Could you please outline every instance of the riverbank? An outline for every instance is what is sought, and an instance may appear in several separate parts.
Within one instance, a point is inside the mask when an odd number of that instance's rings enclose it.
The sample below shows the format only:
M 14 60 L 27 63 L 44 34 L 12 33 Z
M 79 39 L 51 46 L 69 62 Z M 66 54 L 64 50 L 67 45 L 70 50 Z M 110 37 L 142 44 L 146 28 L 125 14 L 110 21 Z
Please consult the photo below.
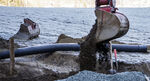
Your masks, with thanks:
M 76 76 L 79 80 L 87 80 L 82 77 L 87 77 L 88 79 L 91 75 L 94 76 L 105 77 L 106 81 L 110 78 L 112 79 L 107 81 L 114 81 L 112 80 L 118 81 L 116 80 L 120 81 L 121 78 L 126 81 L 135 81 L 137 80 L 136 76 L 137 77 L 143 80 L 141 81 L 146 81 L 145 76 L 146 74 L 149 78 L 150 76 L 150 61 L 146 60 L 146 58 L 141 59 L 143 58 L 141 57 L 149 57 L 149 54 L 139 53 L 140 54 L 134 53 L 130 54 L 130 53 L 119 52 L 118 55 L 118 65 L 119 65 L 118 69 L 114 68 L 115 69 L 117 70 L 117 74 L 113 75 L 111 75 L 107 74 L 110 68 L 103 67 L 100 65 L 98 65 L 98 60 L 96 65 L 97 69 L 95 74 L 95 72 L 83 71 L 83 74 L 81 70 L 80 72 L 79 65 L 79 56 L 78 58 L 79 52 L 67 51 L 59 51 L 52 53 L 53 54 L 48 53 L 36 55 L 32 55 L 23 57 L 16 57 L 15 60 L 15 68 L 14 75 L 12 76 L 9 75 L 9 64 L 10 60 L 8 59 L 1 59 L 0 62 L 0 80 L 5 81 L 48 81 L 50 80 L 51 81 L 63 79 L 65 79 L 61 81 L 66 81 L 68 80 L 64 78 L 66 78 L 74 80 Z M 83 38 L 74 38 L 64 35 L 60 35 L 58 38 L 57 43 L 68 43 L 68 41 L 70 41 L 69 43 L 79 43 L 85 39 Z M 92 80 L 96 80 L 98 79 L 93 77 L 89 79 Z M 112 42 L 115 43 L 121 43 L 119 42 Z M 124 76 L 128 77 L 129 78 L 124 78 Z M 80 75 L 81 73 L 81 77 L 76 75 Z M 132 71 L 137 71 L 135 72 L 130 72 Z M 71 76 L 72 78 L 67 78 Z M 131 76 L 127 75 L 130 74 L 131 74 Z M 4 42 L 2 41 L 0 41 L 0 42 Z M 125 56 L 128 55 L 130 56 Z M 113 78 L 116 77 L 118 78 Z M 99 80 L 102 81 L 104 80 Z

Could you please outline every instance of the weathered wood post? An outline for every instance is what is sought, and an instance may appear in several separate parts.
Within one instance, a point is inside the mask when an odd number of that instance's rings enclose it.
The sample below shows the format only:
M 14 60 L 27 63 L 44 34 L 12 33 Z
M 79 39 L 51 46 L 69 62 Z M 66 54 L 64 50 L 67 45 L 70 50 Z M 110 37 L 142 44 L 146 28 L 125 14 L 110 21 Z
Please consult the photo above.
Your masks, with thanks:
M 9 40 L 9 47 L 10 59 L 10 75 L 13 75 L 15 66 L 15 60 L 14 47 L 14 38 L 12 36 Z

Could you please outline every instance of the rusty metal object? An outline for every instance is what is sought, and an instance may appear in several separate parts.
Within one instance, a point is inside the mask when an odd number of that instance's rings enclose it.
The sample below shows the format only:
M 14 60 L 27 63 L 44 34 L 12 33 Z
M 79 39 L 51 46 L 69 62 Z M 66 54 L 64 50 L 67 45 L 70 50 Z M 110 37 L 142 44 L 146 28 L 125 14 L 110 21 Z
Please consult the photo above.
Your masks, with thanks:
M 19 39 L 31 39 L 37 37 L 38 37 L 38 36 L 40 33 L 40 29 L 38 25 L 38 24 L 27 18 L 23 20 L 25 21 L 23 22 L 25 23 L 21 24 L 19 31 L 18 30 L 17 34 L 14 35 L 14 38 Z
M 113 39 L 115 39 L 121 37 L 127 33 L 129 29 L 129 22 L 126 16 L 118 12 L 114 13 L 110 13 L 102 10 L 96 9 L 95 12 L 97 19 L 97 27 L 96 36 L 97 42 L 109 41 Z

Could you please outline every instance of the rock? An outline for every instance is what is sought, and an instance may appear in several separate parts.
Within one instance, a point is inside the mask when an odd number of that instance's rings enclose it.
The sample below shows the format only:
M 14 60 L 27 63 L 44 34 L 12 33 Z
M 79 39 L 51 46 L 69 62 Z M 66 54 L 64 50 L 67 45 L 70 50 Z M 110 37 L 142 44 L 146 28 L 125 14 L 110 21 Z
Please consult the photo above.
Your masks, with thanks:
M 27 18 L 25 19 L 24 20 L 24 24 L 21 24 L 19 31 L 18 30 L 17 34 L 14 35 L 14 38 L 17 39 L 23 39 L 27 40 L 28 39 L 32 39 L 38 37 L 38 36 L 40 33 L 40 29 L 38 25 L 38 24 Z
M 77 63 L 74 65 L 71 64 L 74 64 L 76 62 L 72 62 L 77 58 L 69 55 L 61 55 L 54 53 L 57 55 L 49 56 L 46 58 L 45 55 L 43 60 L 40 58 L 44 56 L 35 56 L 31 58 L 25 57 L 20 58 L 22 57 L 20 57 L 15 59 L 16 63 L 15 61 L 15 74 L 12 76 L 9 75 L 9 59 L 3 60 L 0 61 L 0 81 L 52 81 L 65 78 L 74 74 L 77 73 L 77 72 L 72 69 L 75 69 L 72 66 L 77 66 Z M 59 61 L 55 60 L 52 59 L 55 59 L 56 56 L 56 59 L 60 59 Z M 60 62 L 62 64 L 59 64 Z M 67 59 L 69 60 L 64 60 Z M 58 61 L 59 63 L 57 63 Z M 67 71 L 64 71 L 65 70 Z M 71 67 L 70 64 L 71 66 L 72 65 Z
M 58 38 L 57 42 L 55 43 L 80 43 L 84 41 L 85 39 L 85 37 L 79 38 L 74 38 L 64 35 L 66 34 L 61 34 Z
M 60 34 L 62 35 L 59 35 L 57 40 L 56 43 L 80 43 L 84 41 L 86 41 L 84 40 L 88 37 L 86 36 L 85 36 L 81 38 L 75 38 L 68 36 L 64 34 Z M 112 43 L 115 44 L 126 44 L 124 43 L 116 40 L 112 40 Z
M 72 71 L 79 71 L 79 69 L 78 56 L 76 56 L 72 54 L 71 53 L 73 52 L 62 51 L 58 51 L 54 53 L 53 54 L 48 56 L 49 57 L 44 58 L 43 63 L 44 64 L 48 66 L 46 67 L 50 67 L 48 68 L 58 72 L 63 73 L 68 73 Z

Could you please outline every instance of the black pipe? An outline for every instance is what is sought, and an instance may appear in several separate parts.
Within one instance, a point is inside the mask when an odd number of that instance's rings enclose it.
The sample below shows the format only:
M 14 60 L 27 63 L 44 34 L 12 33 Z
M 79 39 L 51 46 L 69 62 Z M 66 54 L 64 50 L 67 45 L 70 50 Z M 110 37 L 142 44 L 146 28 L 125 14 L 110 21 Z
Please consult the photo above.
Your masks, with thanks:
M 17 57 L 29 55 L 44 53 L 49 53 L 47 52 L 51 53 L 57 51 L 80 51 L 80 45 L 76 44 L 50 44 L 52 45 L 37 46 L 32 47 L 20 48 L 15 50 L 15 57 Z M 117 44 L 113 44 L 112 47 L 112 49 L 116 49 L 118 51 L 133 52 L 147 52 L 147 46 L 145 45 L 129 45 Z M 9 51 L 3 51 L 5 52 L 0 52 L 0 59 L 10 58 L 9 57 Z
M 147 52 L 147 46 L 145 45 L 132 45 L 118 44 L 113 44 L 112 47 L 112 49 L 116 49 L 118 51 L 131 52 Z
M 47 52 L 51 53 L 57 51 L 79 51 L 80 49 L 80 45 L 76 44 L 51 44 L 51 45 L 37 46 L 32 47 L 20 48 L 15 50 L 15 57 L 18 57 L 23 56 L 36 54 L 43 53 L 49 53 Z M 0 52 L 0 59 L 10 58 L 9 57 L 9 51 L 3 51 L 5 52 Z

